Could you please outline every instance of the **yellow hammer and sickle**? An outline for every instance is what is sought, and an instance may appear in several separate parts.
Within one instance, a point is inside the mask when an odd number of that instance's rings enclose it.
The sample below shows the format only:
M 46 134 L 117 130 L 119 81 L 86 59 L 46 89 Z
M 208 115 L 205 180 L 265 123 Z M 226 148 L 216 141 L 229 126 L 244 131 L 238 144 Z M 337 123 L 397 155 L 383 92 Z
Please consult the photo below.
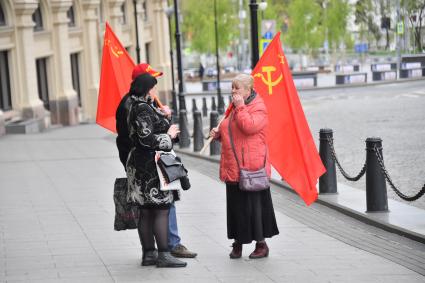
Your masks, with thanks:
M 276 69 L 274 66 L 265 66 L 263 67 L 262 68 L 262 72 L 267 74 L 267 79 L 265 79 L 263 74 L 259 73 L 255 74 L 254 77 L 260 77 L 264 83 L 268 86 L 268 92 L 270 96 L 273 92 L 273 87 L 277 85 L 282 79 L 282 75 L 281 73 L 277 80 L 273 81 L 272 82 L 271 73 L 277 70 Z
M 118 49 L 120 48 L 113 46 L 111 46 L 110 49 L 114 56 L 116 56 L 118 59 L 123 53 L 124 52 Z

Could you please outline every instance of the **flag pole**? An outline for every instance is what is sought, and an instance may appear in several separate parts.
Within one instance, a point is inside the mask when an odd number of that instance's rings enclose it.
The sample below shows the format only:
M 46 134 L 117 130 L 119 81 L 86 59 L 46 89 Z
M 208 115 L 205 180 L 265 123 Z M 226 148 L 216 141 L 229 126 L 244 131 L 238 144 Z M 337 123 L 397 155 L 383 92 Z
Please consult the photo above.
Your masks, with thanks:
M 212 135 L 211 137 L 210 135 L 209 137 L 202 149 L 200 151 L 200 155 L 202 155 L 207 148 L 211 143 L 213 139 Z M 226 114 L 225 116 L 224 114 L 218 123 L 216 127 L 218 128 L 222 122 L 226 117 Z

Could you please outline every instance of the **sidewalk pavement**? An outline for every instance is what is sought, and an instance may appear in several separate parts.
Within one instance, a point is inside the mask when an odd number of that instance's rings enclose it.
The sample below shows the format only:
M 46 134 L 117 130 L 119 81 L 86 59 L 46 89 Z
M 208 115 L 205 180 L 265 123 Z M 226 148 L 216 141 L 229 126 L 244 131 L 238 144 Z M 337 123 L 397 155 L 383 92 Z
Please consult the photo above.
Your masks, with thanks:
M 388 211 L 384 212 L 366 212 L 366 192 L 353 188 L 342 183 L 337 183 L 338 193 L 334 194 L 319 194 L 318 203 L 334 209 L 342 213 L 390 232 L 395 233 L 425 244 L 425 210 L 394 200 L 388 198 Z M 207 149 L 202 157 L 197 153 L 188 148 L 176 151 L 198 158 L 201 158 L 218 163 L 220 156 L 208 156 L 208 151 Z M 272 182 L 276 185 L 289 191 L 295 193 L 289 185 L 281 179 L 280 175 L 272 167 Z
M 269 240 L 270 254 L 268 258 L 259 260 L 249 260 L 248 255 L 254 249 L 254 244 L 244 246 L 243 259 L 230 260 L 228 256 L 231 242 L 226 236 L 225 185 L 218 181 L 218 167 L 216 163 L 183 155 L 183 160 L 189 169 L 192 188 L 182 194 L 182 200 L 176 204 L 180 233 L 184 244 L 199 254 L 196 259 L 187 259 L 188 267 L 179 269 L 160 269 L 153 267 L 140 267 L 141 249 L 136 231 L 113 231 L 114 207 L 112 196 L 114 179 L 125 174 L 118 159 L 114 136 L 96 125 L 90 125 L 52 129 L 40 134 L 26 135 L 8 135 L 0 138 L 0 282 L 224 282 L 425 282 L 425 246 L 420 243 L 377 229 L 316 203 L 307 208 L 297 196 L 272 185 L 272 193 L 280 235 Z

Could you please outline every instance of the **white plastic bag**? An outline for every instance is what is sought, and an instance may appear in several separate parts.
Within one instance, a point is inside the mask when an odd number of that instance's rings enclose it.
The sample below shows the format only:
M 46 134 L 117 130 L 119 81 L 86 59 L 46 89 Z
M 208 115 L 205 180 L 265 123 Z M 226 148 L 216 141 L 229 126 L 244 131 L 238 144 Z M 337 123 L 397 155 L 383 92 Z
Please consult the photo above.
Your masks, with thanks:
M 160 185 L 160 189 L 161 191 L 178 190 L 182 189 L 180 181 L 180 179 L 178 179 L 172 182 L 168 183 L 167 183 L 165 178 L 157 162 L 159 158 L 160 154 L 164 151 L 156 151 L 155 160 L 157 171 L 159 177 Z M 174 151 L 171 151 L 171 153 L 175 155 Z

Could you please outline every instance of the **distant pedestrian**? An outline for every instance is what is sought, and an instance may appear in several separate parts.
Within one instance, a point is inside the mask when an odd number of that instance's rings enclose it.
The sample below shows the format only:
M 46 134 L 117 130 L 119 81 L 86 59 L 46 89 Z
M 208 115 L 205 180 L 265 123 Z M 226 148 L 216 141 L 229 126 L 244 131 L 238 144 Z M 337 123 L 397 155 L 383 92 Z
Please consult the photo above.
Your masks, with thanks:
M 229 239 L 234 239 L 233 248 L 229 256 L 233 259 L 242 257 L 242 245 L 256 241 L 256 247 L 249 257 L 254 258 L 267 257 L 270 251 L 264 239 L 279 234 L 270 192 L 270 188 L 261 191 L 253 192 L 241 191 L 239 187 L 239 168 L 235 153 L 242 168 L 250 170 L 257 170 L 265 166 L 270 178 L 270 166 L 266 141 L 267 111 L 262 98 L 253 91 L 253 79 L 250 75 L 240 74 L 232 80 L 232 101 L 234 108 L 231 114 L 218 127 L 211 130 L 210 135 L 221 142 L 222 148 L 220 166 L 220 179 L 226 183 L 227 225 L 227 235 Z M 231 126 L 235 155 L 233 151 L 229 133 Z
M 204 67 L 202 63 L 200 63 L 199 70 L 199 77 L 201 81 L 203 80 L 204 72 L 205 71 Z

